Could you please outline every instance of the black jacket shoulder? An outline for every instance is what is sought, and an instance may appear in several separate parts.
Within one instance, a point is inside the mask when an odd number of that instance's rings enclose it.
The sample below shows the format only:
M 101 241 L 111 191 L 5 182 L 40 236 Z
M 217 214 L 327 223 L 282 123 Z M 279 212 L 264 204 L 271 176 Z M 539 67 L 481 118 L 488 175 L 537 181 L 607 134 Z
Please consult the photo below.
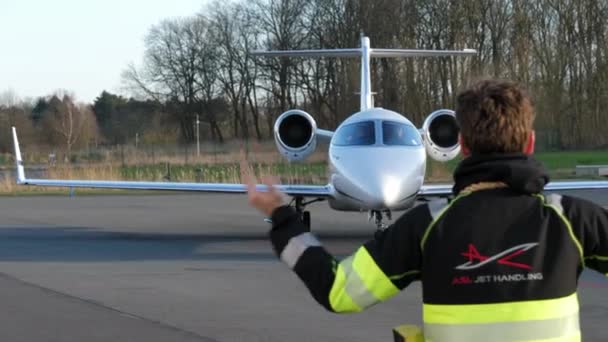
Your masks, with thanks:
M 570 222 L 571 227 L 583 250 L 585 260 L 588 267 L 595 269 L 603 273 L 608 273 L 608 211 L 600 206 L 587 200 L 575 197 L 565 195 L 561 197 L 561 204 L 565 218 Z

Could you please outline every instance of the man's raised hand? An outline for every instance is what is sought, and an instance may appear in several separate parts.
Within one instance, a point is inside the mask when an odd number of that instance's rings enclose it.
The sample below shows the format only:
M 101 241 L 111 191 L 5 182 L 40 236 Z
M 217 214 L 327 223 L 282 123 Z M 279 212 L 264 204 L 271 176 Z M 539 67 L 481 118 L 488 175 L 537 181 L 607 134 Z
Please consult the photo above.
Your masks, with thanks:
M 248 199 L 249 205 L 255 208 L 268 217 L 271 216 L 275 209 L 285 204 L 284 195 L 275 188 L 276 180 L 272 176 L 263 177 L 263 183 L 267 186 L 267 191 L 258 191 L 256 186 L 257 180 L 246 159 L 243 152 L 241 152 L 240 170 L 242 181 L 247 185 L 248 193 Z

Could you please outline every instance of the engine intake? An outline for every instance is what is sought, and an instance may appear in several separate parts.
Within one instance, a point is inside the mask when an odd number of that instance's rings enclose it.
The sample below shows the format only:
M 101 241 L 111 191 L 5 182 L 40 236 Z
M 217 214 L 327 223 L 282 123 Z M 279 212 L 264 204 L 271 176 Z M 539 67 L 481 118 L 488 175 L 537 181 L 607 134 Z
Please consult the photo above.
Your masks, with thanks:
M 280 153 L 289 161 L 300 161 L 306 159 L 309 155 L 313 153 L 316 147 L 316 134 L 317 126 L 313 117 L 304 111 L 300 110 L 290 110 L 281 114 L 275 122 L 274 129 L 275 142 Z
M 458 139 L 459 130 L 454 111 L 446 109 L 442 109 L 431 113 L 425 120 L 421 132 L 423 137 L 426 150 L 429 156 L 435 160 L 444 162 L 455 158 L 460 153 L 460 147 Z

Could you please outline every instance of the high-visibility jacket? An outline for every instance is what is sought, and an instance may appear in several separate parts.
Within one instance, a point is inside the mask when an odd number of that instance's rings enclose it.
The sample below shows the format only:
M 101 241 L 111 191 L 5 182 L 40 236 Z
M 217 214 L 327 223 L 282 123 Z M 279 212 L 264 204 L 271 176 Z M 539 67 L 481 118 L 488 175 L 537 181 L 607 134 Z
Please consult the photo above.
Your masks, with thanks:
M 417 206 L 405 213 L 387 229 L 379 232 L 350 256 L 339 261 L 327 252 L 313 234 L 308 233 L 295 211 L 287 206 L 279 208 L 272 214 L 273 226 L 270 235 L 275 252 L 302 280 L 319 303 L 332 312 L 358 312 L 391 297 L 414 281 L 421 280 L 423 289 L 423 330 L 425 341 L 436 342 L 467 341 L 543 341 L 568 342 L 581 340 L 577 294 L 577 279 L 585 266 L 608 275 L 608 212 L 591 202 L 567 196 L 541 194 L 548 179 L 539 163 L 523 155 L 497 156 L 469 157 L 460 164 L 455 173 L 454 198 L 449 202 L 439 200 Z M 499 181 L 504 187 L 473 191 L 474 184 Z

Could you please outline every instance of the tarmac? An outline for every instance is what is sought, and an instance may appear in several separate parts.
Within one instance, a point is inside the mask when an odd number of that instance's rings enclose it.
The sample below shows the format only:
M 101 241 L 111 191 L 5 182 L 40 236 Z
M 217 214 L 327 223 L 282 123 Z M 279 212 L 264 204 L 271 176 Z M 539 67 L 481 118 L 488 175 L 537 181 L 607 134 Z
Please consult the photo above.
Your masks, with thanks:
M 392 341 L 391 327 L 406 323 L 421 324 L 421 290 L 418 282 L 388 301 L 377 305 L 362 313 L 347 315 L 330 314 L 316 303 L 296 276 L 277 260 L 267 239 L 268 227 L 260 215 L 248 207 L 244 196 L 228 195 L 77 196 L 67 196 L 0 197 L 0 341 L 273 341 Z M 365 213 L 332 212 L 325 203 L 311 205 L 313 229 L 330 252 L 342 257 L 351 253 L 363 242 L 372 237 L 374 230 Z M 607 341 L 608 337 L 605 325 L 608 314 L 608 281 L 598 273 L 585 271 L 580 280 L 581 322 L 585 341 Z M 576 194 L 608 206 L 608 191 L 584 191 Z

